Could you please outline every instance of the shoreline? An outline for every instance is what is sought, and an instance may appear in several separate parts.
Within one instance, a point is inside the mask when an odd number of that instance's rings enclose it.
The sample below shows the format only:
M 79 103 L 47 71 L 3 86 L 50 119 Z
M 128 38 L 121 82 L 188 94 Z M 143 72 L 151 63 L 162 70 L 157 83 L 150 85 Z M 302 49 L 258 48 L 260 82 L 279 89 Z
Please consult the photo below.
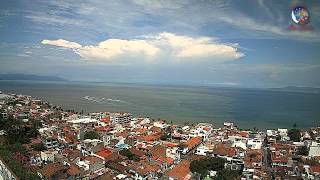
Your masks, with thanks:
M 104 112 L 124 112 L 132 114 L 135 117 L 144 117 L 149 118 L 156 121 L 157 120 L 163 120 L 170 124 L 179 125 L 181 126 L 202 123 L 206 123 L 211 124 L 215 127 L 219 128 L 223 127 L 223 123 L 226 122 L 231 122 L 236 124 L 236 127 L 242 130 L 248 130 L 252 131 L 254 129 L 260 130 L 264 131 L 268 129 L 287 129 L 298 128 L 302 130 L 305 130 L 313 127 L 317 127 L 317 125 L 308 127 L 299 127 L 296 122 L 292 122 L 292 126 L 285 126 L 287 127 L 282 126 L 278 126 L 269 128 L 270 127 L 264 127 L 264 125 L 258 126 L 249 127 L 245 127 L 241 126 L 237 120 L 229 120 L 231 119 L 219 120 L 200 121 L 186 120 L 175 120 L 173 117 L 172 119 L 168 118 L 158 117 L 146 115 L 147 113 L 141 114 L 134 113 L 129 111 L 121 111 L 123 110 L 115 111 L 107 111 L 109 110 L 105 111 Z M 85 109 L 80 109 L 75 106 L 74 108 L 67 108 L 68 106 L 52 103 L 46 99 L 41 98 L 32 96 L 30 95 L 25 95 L 21 94 L 24 96 L 29 96 L 33 98 L 39 99 L 43 101 L 45 101 L 54 106 L 61 107 L 62 109 L 69 110 L 74 110 L 75 112 L 79 112 L 83 111 L 85 114 L 102 112 L 104 111 L 89 111 Z M 8 94 L 8 92 L 4 91 L 1 91 L 2 94 Z M 9 92 L 9 94 L 11 93 L 11 95 L 14 94 L 18 95 L 19 94 Z M 294 127 L 294 124 L 296 124 L 296 127 Z

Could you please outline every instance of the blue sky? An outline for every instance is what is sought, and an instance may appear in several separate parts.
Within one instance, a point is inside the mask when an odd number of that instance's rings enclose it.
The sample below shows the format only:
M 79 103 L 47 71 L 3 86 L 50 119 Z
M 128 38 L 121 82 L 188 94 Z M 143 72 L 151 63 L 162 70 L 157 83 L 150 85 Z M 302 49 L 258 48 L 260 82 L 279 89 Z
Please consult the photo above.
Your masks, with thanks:
M 158 1 L 154 0 L 112 1 L 97 0 L 87 1 L 49 1 L 35 0 L 31 2 L 27 0 L 1 0 L 0 5 L 0 73 L 19 73 L 60 76 L 70 80 L 120 82 L 131 82 L 204 85 L 219 85 L 247 87 L 262 87 L 307 86 L 320 87 L 320 3 L 316 1 L 272 1 L 256 0 L 226 1 L 204 0 Z M 295 23 L 291 20 L 291 9 L 299 5 L 307 7 L 310 13 L 311 21 L 307 27 L 313 27 L 313 31 L 291 31 L 287 28 Z

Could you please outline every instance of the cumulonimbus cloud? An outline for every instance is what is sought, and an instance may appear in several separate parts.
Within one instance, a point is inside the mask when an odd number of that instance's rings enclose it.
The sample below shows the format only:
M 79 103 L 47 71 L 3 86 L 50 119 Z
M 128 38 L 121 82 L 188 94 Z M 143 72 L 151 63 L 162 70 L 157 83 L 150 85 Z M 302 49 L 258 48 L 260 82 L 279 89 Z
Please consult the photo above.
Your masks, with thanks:
M 164 32 L 154 35 L 142 37 L 144 39 L 130 39 L 126 40 L 122 39 L 108 39 L 99 43 L 98 45 L 83 45 L 65 40 L 61 39 L 55 40 L 43 40 L 42 44 L 52 45 L 71 49 L 82 58 L 90 60 L 114 60 L 118 57 L 138 57 L 142 59 L 156 59 L 160 57 L 167 57 L 174 60 L 184 60 L 193 59 L 198 60 L 202 59 L 219 60 L 234 60 L 244 56 L 243 52 L 239 52 L 236 46 L 224 44 L 215 41 L 209 37 L 193 37 L 177 35 L 176 34 Z

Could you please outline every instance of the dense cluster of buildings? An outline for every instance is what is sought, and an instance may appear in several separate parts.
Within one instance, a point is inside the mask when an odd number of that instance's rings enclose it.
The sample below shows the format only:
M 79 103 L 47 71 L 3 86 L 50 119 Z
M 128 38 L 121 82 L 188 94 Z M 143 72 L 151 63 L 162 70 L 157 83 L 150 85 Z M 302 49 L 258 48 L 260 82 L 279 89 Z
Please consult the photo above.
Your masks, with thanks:
M 320 128 L 314 128 L 300 132 L 301 138 L 297 143 L 290 140 L 290 134 L 288 129 L 283 129 L 260 131 L 239 130 L 233 123 L 224 123 L 222 127 L 215 127 L 211 124 L 206 123 L 177 125 L 170 124 L 163 120 L 155 120 L 148 118 L 134 117 L 129 113 L 118 113 L 103 112 L 83 114 L 72 111 L 65 111 L 44 101 L 35 99 L 29 96 L 11 94 L 7 95 L 2 94 L 0 98 L 0 118 L 9 120 L 13 118 L 26 123 L 35 119 L 40 119 L 42 124 L 37 138 L 31 139 L 30 143 L 24 145 L 28 153 L 26 165 L 31 167 L 42 179 L 163 179 L 181 180 L 190 179 L 194 176 L 189 167 L 192 161 L 206 157 L 220 157 L 226 160 L 225 168 L 242 172 L 241 179 L 320 179 Z M 45 148 L 39 151 L 32 147 L 41 143 Z M 207 178 L 213 180 L 216 173 L 211 171 Z M 0 130 L 0 136 L 5 136 L 6 132 Z

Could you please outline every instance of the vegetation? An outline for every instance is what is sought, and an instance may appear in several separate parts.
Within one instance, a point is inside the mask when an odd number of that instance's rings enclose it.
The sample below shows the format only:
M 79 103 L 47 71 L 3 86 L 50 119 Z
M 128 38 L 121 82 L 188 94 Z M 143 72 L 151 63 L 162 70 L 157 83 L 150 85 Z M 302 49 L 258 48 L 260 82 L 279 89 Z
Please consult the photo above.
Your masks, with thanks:
M 311 129 L 309 132 L 309 134 L 312 140 L 316 139 L 315 138 L 315 135 Z
M 138 161 L 141 159 L 137 156 L 131 153 L 128 149 L 126 149 L 119 151 L 119 153 L 120 155 L 128 157 L 129 160 Z
M 84 139 L 98 139 L 99 138 L 99 134 L 97 132 L 93 131 L 88 131 L 90 132 L 86 132 L 84 135 Z
M 160 139 L 164 141 L 170 139 L 171 137 L 172 136 L 168 134 L 165 134 L 161 135 Z
M 232 170 L 228 169 L 222 169 L 220 172 L 219 170 L 215 179 L 218 180 L 234 180 L 238 179 L 239 175 L 239 172 L 237 171 Z
M 23 123 L 22 121 L 15 119 L 10 118 L 6 119 L 4 119 L 0 118 L 0 128 L 1 130 L 5 130 L 7 133 L 6 139 L 9 144 L 13 144 L 18 143 L 24 144 L 29 142 L 31 138 L 34 138 L 38 136 L 38 130 L 41 126 L 41 122 L 38 120 L 32 120 L 32 119 L 27 123 Z
M 32 148 L 36 151 L 42 151 L 47 150 L 47 149 L 43 143 L 40 143 L 32 145 Z
M 288 132 L 288 136 L 291 138 L 289 139 L 295 142 L 299 142 L 301 137 L 301 134 L 299 129 L 290 129 Z
M 216 157 L 210 157 L 208 158 L 197 160 L 192 161 L 190 165 L 190 170 L 193 174 L 194 173 L 200 174 L 201 178 L 202 178 L 206 177 L 209 173 L 209 171 L 217 171 L 217 179 L 225 180 L 236 179 L 239 175 L 240 174 L 236 171 L 234 171 L 227 169 L 225 169 L 225 165 L 224 167 L 226 161 L 224 159 Z
M 300 155 L 307 156 L 309 151 L 308 152 L 308 148 L 305 146 L 303 146 L 299 148 L 297 152 L 297 155 Z
M 4 119 L 0 118 L 0 129 L 7 131 L 6 140 L 7 144 L 1 144 L 0 149 L 0 156 L 5 162 L 12 171 L 21 179 L 26 179 L 31 180 L 36 179 L 40 179 L 37 174 L 30 171 L 26 169 L 23 163 L 19 161 L 18 155 L 23 157 L 27 157 L 26 149 L 21 145 L 29 142 L 31 138 L 37 137 L 38 133 L 38 129 L 41 124 L 38 120 L 33 120 L 27 123 L 23 123 L 22 121 L 14 119 L 8 118 L 10 119 Z
M 8 146 L 4 145 L 0 146 L 0 156 L 14 173 L 21 179 L 25 179 L 32 180 L 40 179 L 37 174 L 30 171 L 25 168 L 22 163 L 14 159 L 14 151 L 18 152 L 19 151 L 24 152 L 26 151 L 22 148 L 21 144 L 13 144 L 15 145 Z

